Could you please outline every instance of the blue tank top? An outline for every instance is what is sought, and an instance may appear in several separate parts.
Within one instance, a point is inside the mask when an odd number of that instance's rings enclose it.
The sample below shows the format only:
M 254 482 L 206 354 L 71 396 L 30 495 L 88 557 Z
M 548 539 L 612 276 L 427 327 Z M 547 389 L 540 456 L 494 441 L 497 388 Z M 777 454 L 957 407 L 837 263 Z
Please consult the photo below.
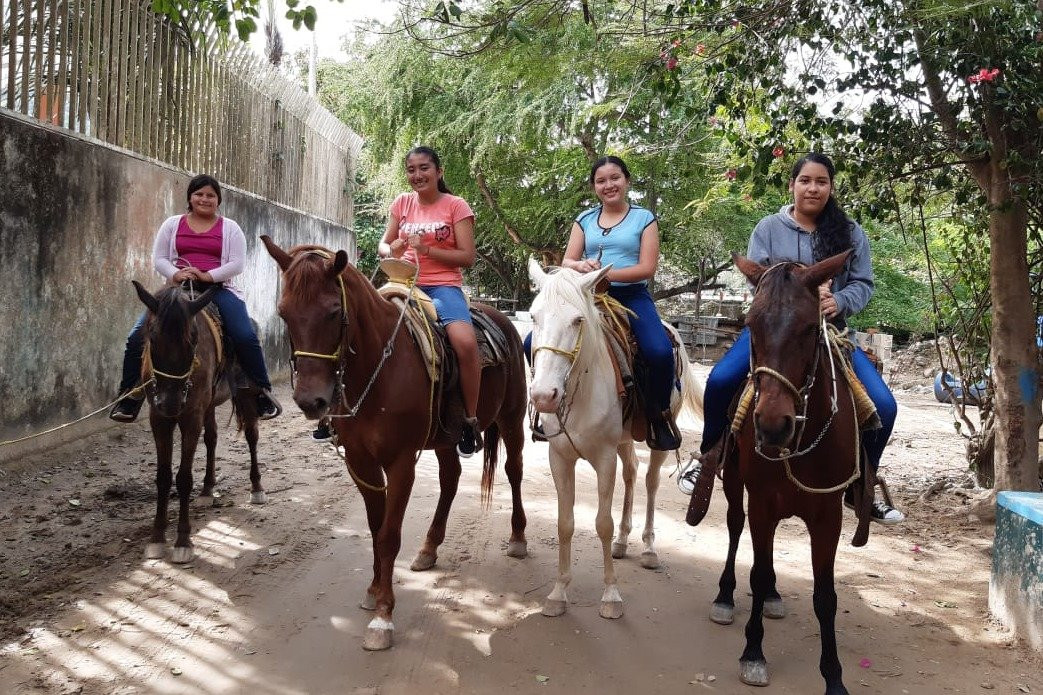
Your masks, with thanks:
M 637 264 L 639 260 L 642 235 L 646 228 L 657 219 L 654 214 L 642 207 L 631 205 L 625 217 L 616 225 L 606 228 L 600 225 L 602 205 L 586 211 L 576 218 L 576 222 L 584 232 L 584 257 L 592 259 L 600 258 L 602 266 L 612 263 L 614 268 L 620 269 L 630 267 Z M 613 286 L 645 284 L 645 280 L 633 283 L 611 282 Z

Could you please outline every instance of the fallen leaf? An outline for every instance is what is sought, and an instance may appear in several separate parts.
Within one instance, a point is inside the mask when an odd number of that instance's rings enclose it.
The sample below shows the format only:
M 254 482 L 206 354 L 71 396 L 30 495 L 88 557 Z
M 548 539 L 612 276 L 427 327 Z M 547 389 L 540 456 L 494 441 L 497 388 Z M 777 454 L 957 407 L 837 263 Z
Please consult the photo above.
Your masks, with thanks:
M 78 499 L 70 499 L 69 501 L 68 499 L 68 504 L 73 507 L 78 507 L 81 505 L 81 501 Z
M 273 548 L 269 548 L 268 553 L 270 556 L 274 556 L 279 554 L 280 553 L 280 549 L 276 547 L 271 547 Z
M 176 667 L 171 667 L 170 671 L 171 671 L 172 675 L 176 676 L 180 676 L 183 672 L 180 668 Z
M 957 604 L 947 601 L 941 600 L 937 600 L 933 603 L 941 608 L 958 608 Z
M 536 681 L 542 684 L 546 684 L 550 679 L 548 676 L 544 675 L 536 675 L 535 678 Z

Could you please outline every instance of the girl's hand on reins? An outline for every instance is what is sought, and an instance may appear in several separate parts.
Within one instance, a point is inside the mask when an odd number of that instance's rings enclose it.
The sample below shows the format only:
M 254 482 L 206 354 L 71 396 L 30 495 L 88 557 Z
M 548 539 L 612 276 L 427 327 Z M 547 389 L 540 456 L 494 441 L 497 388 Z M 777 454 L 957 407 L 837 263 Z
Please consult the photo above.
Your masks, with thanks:
M 390 243 L 390 256 L 394 258 L 400 258 L 405 254 L 407 243 L 401 239 L 396 239 Z
M 818 287 L 820 303 L 820 310 L 827 319 L 831 319 L 839 313 L 839 310 L 835 299 L 830 289 L 831 280 L 827 280 Z

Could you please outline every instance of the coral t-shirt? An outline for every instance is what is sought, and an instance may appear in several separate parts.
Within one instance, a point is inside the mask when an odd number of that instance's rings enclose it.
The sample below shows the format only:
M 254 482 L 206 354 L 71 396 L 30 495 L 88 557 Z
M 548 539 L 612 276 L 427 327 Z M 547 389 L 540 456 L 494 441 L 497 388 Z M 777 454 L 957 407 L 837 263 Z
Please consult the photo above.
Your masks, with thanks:
M 413 191 L 399 195 L 391 205 L 390 214 L 399 221 L 399 239 L 408 241 L 410 235 L 421 234 L 423 244 L 432 248 L 456 250 L 455 224 L 461 221 L 475 216 L 465 199 L 449 194 L 442 194 L 433 204 L 425 204 L 421 202 L 417 193 Z M 408 261 L 419 265 L 418 285 L 463 285 L 461 268 L 444 264 L 428 255 L 419 257 L 413 248 L 408 246 L 403 258 Z

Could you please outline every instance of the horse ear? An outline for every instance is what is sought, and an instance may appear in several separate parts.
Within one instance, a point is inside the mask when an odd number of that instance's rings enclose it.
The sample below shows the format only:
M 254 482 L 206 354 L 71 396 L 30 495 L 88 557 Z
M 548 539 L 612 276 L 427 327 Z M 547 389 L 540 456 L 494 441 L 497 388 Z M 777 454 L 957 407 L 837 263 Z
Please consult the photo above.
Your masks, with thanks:
M 586 290 L 593 291 L 602 279 L 604 279 L 612 268 L 613 264 L 609 263 L 596 271 L 589 272 L 583 274 L 579 282 L 580 286 Z
M 216 294 L 221 288 L 216 285 L 212 285 L 200 296 L 194 300 L 189 301 L 188 304 L 189 315 L 193 316 L 196 314 L 212 301 Z
M 732 256 L 733 263 L 752 285 L 756 286 L 763 275 L 767 268 L 733 251 Z
M 340 250 L 336 252 L 332 266 L 331 271 L 334 276 L 339 275 L 349 264 L 349 258 L 345 250 Z
M 814 290 L 825 281 L 836 276 L 842 269 L 853 250 L 849 250 L 823 260 L 811 266 L 794 272 L 798 279 L 810 289 Z
M 267 235 L 261 235 L 260 239 L 264 244 L 269 254 L 277 263 L 283 271 L 287 270 L 292 261 L 292 257 L 283 250 Z
M 528 272 L 531 280 L 539 291 L 541 289 L 543 284 L 546 279 L 547 275 L 538 261 L 534 257 L 530 256 L 528 260 Z
M 153 314 L 157 314 L 159 309 L 158 300 L 139 283 L 133 280 L 132 281 L 139 298 Z

